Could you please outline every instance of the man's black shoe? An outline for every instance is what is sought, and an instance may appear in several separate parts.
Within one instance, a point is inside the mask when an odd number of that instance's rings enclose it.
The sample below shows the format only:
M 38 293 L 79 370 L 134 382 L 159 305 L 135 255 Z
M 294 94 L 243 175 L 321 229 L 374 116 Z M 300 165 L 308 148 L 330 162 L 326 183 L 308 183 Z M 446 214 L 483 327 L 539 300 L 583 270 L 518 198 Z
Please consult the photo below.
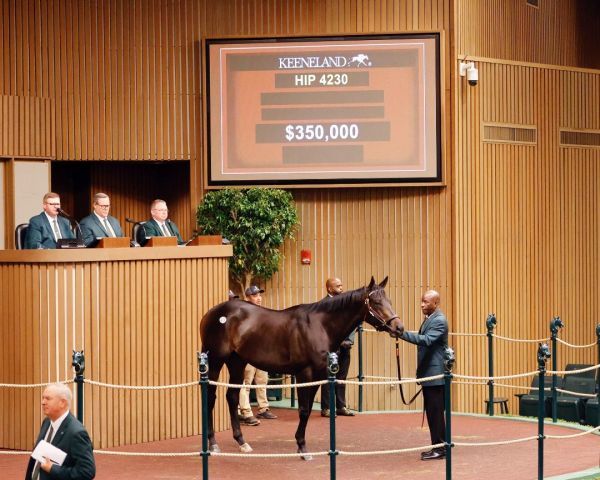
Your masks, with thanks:
M 355 416 L 355 413 L 351 411 L 346 407 L 340 408 L 342 409 L 337 410 L 337 414 L 341 416 L 348 416 L 350 417 Z
M 421 457 L 423 457 L 427 455 L 430 455 L 434 450 L 435 449 L 430 449 L 430 450 L 422 452 L 421 453 Z
M 422 461 L 423 460 L 428 460 L 441 459 L 445 458 L 446 455 L 445 450 L 439 450 L 435 449 L 428 452 L 424 452 L 421 456 Z
M 330 416 L 330 411 L 329 409 L 325 409 L 321 411 L 321 415 L 322 417 L 326 417 L 329 418 Z

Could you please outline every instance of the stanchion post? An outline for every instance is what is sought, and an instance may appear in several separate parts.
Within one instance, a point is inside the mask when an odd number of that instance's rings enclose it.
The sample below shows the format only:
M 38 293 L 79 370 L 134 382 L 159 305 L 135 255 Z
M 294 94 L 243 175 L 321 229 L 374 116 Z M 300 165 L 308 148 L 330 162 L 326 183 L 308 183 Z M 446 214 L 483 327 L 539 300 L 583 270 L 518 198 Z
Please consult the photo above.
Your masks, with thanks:
M 564 327 L 562 320 L 557 316 L 552 319 L 550 323 L 551 338 L 552 344 L 552 370 L 557 372 L 557 338 L 559 329 Z M 552 419 L 555 424 L 557 421 L 557 374 L 553 372 L 552 379 L 552 385 L 551 389 L 552 397 Z
M 201 395 L 202 413 L 202 449 L 201 453 L 202 459 L 202 476 L 203 480 L 208 480 L 209 476 L 208 465 L 208 458 L 210 454 L 208 447 L 208 386 L 209 382 L 208 375 L 209 368 L 208 361 L 208 354 L 197 352 L 198 369 L 200 376 Z
M 338 373 L 339 369 L 338 357 L 336 353 L 330 352 L 328 355 L 328 376 L 329 388 L 330 424 L 330 448 L 329 452 L 330 460 L 330 480 L 336 480 L 336 457 L 338 453 L 336 447 L 336 431 L 335 427 L 336 415 L 336 397 L 335 393 L 336 381 L 336 374 Z
M 444 379 L 445 427 L 446 425 L 445 434 L 446 469 L 446 480 L 451 480 L 452 474 L 451 449 L 453 445 L 451 435 L 451 390 L 452 370 L 455 360 L 455 355 L 453 349 L 447 346 L 444 353 Z
M 363 383 L 364 379 L 363 362 L 363 325 L 361 321 L 357 327 L 358 337 L 358 380 L 360 383 L 358 389 L 358 411 L 361 412 L 363 411 Z
M 600 426 L 600 372 L 596 371 L 597 385 L 597 390 L 596 388 L 597 396 L 597 426 Z M 596 325 L 597 345 L 597 360 L 596 365 L 600 364 L 600 324 Z
M 74 349 L 72 357 L 72 363 L 75 373 L 75 381 L 77 385 L 77 418 L 83 425 L 84 419 L 84 382 L 85 362 L 84 351 L 75 351 Z
M 543 480 L 544 464 L 544 426 L 545 408 L 544 391 L 546 367 L 546 360 L 551 357 L 550 351 L 548 345 L 540 343 L 537 354 L 539 375 L 538 402 L 538 480 Z
M 493 332 L 497 322 L 495 314 L 489 314 L 486 320 L 487 335 L 488 343 L 488 376 L 491 378 L 488 381 L 488 397 L 489 395 L 488 410 L 489 416 L 494 416 L 494 383 L 493 379 L 494 373 L 493 339 Z

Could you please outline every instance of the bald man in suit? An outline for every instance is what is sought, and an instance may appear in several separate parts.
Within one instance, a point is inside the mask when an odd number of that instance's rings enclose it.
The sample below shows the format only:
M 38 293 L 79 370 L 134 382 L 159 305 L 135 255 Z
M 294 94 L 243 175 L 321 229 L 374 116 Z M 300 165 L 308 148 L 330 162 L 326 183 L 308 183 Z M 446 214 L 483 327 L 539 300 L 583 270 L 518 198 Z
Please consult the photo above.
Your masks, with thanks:
M 26 471 L 25 480 L 48 480 L 53 479 L 90 480 L 95 477 L 96 470 L 92 443 L 85 428 L 70 412 L 72 397 L 71 391 L 65 384 L 55 383 L 47 386 L 42 395 L 42 408 L 46 418 L 43 422 L 36 443 L 36 447 L 43 439 L 67 454 L 62 465 L 58 465 L 46 459 L 42 462 L 38 461 L 31 457 Z

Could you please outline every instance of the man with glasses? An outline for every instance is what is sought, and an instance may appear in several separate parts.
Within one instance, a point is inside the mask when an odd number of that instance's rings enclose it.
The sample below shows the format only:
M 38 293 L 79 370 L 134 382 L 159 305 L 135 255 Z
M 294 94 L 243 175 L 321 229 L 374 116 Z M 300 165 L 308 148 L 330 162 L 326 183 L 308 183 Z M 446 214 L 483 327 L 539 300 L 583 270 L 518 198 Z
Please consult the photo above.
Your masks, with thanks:
M 58 215 L 61 206 L 60 197 L 57 193 L 49 192 L 44 195 L 43 200 L 43 212 L 38 215 L 30 218 L 25 239 L 25 249 L 55 249 L 57 246 L 57 241 L 61 239 L 75 239 L 68 220 Z
M 110 207 L 110 199 L 108 195 L 104 193 L 95 193 L 93 201 L 93 213 L 83 218 L 80 223 L 84 244 L 88 247 L 95 246 L 100 238 L 109 237 L 122 237 L 124 236 L 118 220 L 114 217 L 109 215 Z
M 160 199 L 155 199 L 151 205 L 151 212 L 152 218 L 143 225 L 146 237 L 159 236 L 169 236 L 176 237 L 178 244 L 185 244 L 176 225 L 168 217 L 168 210 L 166 202 Z

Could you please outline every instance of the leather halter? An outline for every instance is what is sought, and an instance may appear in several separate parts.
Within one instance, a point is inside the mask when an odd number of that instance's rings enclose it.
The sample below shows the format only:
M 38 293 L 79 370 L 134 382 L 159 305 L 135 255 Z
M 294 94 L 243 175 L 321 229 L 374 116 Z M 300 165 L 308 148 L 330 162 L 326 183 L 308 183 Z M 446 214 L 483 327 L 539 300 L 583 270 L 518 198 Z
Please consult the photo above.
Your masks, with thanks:
M 370 298 L 371 294 L 375 293 L 377 290 L 369 292 L 365 300 L 365 304 L 367 307 L 368 313 L 380 323 L 375 329 L 390 329 L 390 324 L 393 319 L 399 318 L 398 315 L 395 315 L 386 320 L 381 317 L 370 305 Z

